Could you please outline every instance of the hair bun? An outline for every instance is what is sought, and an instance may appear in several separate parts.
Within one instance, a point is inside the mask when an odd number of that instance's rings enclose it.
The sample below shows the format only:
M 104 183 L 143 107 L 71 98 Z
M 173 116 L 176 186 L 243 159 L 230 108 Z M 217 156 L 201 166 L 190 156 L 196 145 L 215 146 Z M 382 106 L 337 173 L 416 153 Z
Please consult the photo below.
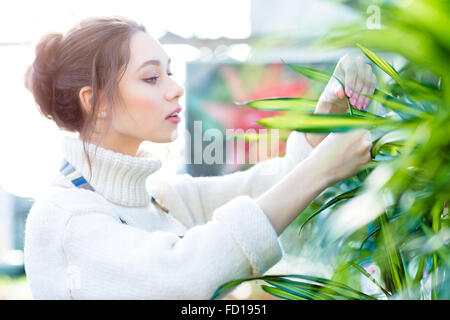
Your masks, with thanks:
M 24 84 L 27 89 L 31 91 L 34 96 L 36 101 L 39 106 L 42 113 L 48 117 L 52 112 L 54 107 L 52 99 L 54 95 L 55 77 L 59 67 L 58 64 L 58 53 L 63 37 L 63 33 L 50 33 L 45 35 L 40 39 L 35 48 L 35 58 L 33 64 L 27 68 L 24 77 Z
M 63 37 L 63 33 L 49 33 L 40 39 L 36 46 L 35 52 L 36 56 L 35 60 L 33 64 L 33 68 L 35 72 L 44 73 L 53 73 L 58 69 L 57 62 L 57 57 L 60 45 L 62 41 Z

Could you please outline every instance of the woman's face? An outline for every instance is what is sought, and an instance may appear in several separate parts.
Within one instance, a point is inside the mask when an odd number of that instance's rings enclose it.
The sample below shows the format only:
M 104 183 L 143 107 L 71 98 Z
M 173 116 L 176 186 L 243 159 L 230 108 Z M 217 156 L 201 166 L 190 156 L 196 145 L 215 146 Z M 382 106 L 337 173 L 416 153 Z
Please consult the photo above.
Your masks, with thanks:
M 116 150 L 121 148 L 116 144 L 125 143 L 131 144 L 123 149 L 127 150 L 133 144 L 139 144 L 143 141 L 160 142 L 171 142 L 178 136 L 177 128 L 178 124 L 173 117 L 171 120 L 165 119 L 180 106 L 178 100 L 184 93 L 183 88 L 170 78 L 170 64 L 169 57 L 158 42 L 145 32 L 136 32 L 130 40 L 130 59 L 126 70 L 119 84 L 119 89 L 122 99 L 122 105 L 113 107 L 112 126 L 107 134 L 115 140 Z

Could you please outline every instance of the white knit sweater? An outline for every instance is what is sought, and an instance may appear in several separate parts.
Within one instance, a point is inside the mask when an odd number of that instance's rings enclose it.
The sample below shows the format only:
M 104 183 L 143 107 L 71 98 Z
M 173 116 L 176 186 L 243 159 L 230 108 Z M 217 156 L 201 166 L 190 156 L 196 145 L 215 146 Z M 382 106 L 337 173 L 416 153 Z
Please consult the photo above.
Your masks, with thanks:
M 220 285 L 231 280 L 260 276 L 281 259 L 282 251 L 276 232 L 264 213 L 255 201 L 257 197 L 288 173 L 297 164 L 308 156 L 312 149 L 302 133 L 293 131 L 288 138 L 286 155 L 260 162 L 249 169 L 218 177 L 194 177 L 183 173 L 165 181 L 153 175 L 161 166 L 161 160 L 143 149 L 134 157 L 99 147 L 95 156 L 92 143 L 88 149 L 92 162 L 93 174 L 91 182 L 96 192 L 75 187 L 68 179 L 58 172 L 42 198 L 36 200 L 27 218 L 25 242 L 25 269 L 34 299 L 209 299 Z M 83 153 L 82 141 L 72 137 L 65 137 L 62 144 L 64 157 L 88 180 L 89 168 Z M 151 202 L 149 195 L 155 195 L 170 211 L 169 215 Z M 219 299 L 227 295 L 227 290 Z

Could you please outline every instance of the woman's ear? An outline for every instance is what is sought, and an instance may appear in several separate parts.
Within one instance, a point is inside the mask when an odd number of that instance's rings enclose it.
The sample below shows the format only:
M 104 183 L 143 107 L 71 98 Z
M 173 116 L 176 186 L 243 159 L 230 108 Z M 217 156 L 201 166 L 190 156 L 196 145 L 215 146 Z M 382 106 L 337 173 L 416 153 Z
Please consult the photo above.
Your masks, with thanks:
M 79 92 L 79 98 L 81 106 L 86 114 L 90 114 L 89 113 L 91 110 L 92 106 L 91 101 L 92 103 L 92 90 L 90 86 L 86 86 L 82 88 L 81 88 Z

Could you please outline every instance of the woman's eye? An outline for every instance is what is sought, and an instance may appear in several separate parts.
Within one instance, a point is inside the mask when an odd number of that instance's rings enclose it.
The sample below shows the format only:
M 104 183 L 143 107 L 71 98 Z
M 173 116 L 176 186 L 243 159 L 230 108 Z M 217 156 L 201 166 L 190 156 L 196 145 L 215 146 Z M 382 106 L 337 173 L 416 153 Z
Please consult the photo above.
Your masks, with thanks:
M 144 81 L 151 83 L 153 83 L 160 77 L 158 76 L 154 76 L 156 77 L 152 77 L 144 79 Z
M 144 81 L 148 82 L 149 83 L 154 83 L 159 77 L 160 76 L 155 76 L 153 77 L 152 77 L 144 79 Z M 168 76 L 172 76 L 174 74 L 170 72 L 169 71 Z

